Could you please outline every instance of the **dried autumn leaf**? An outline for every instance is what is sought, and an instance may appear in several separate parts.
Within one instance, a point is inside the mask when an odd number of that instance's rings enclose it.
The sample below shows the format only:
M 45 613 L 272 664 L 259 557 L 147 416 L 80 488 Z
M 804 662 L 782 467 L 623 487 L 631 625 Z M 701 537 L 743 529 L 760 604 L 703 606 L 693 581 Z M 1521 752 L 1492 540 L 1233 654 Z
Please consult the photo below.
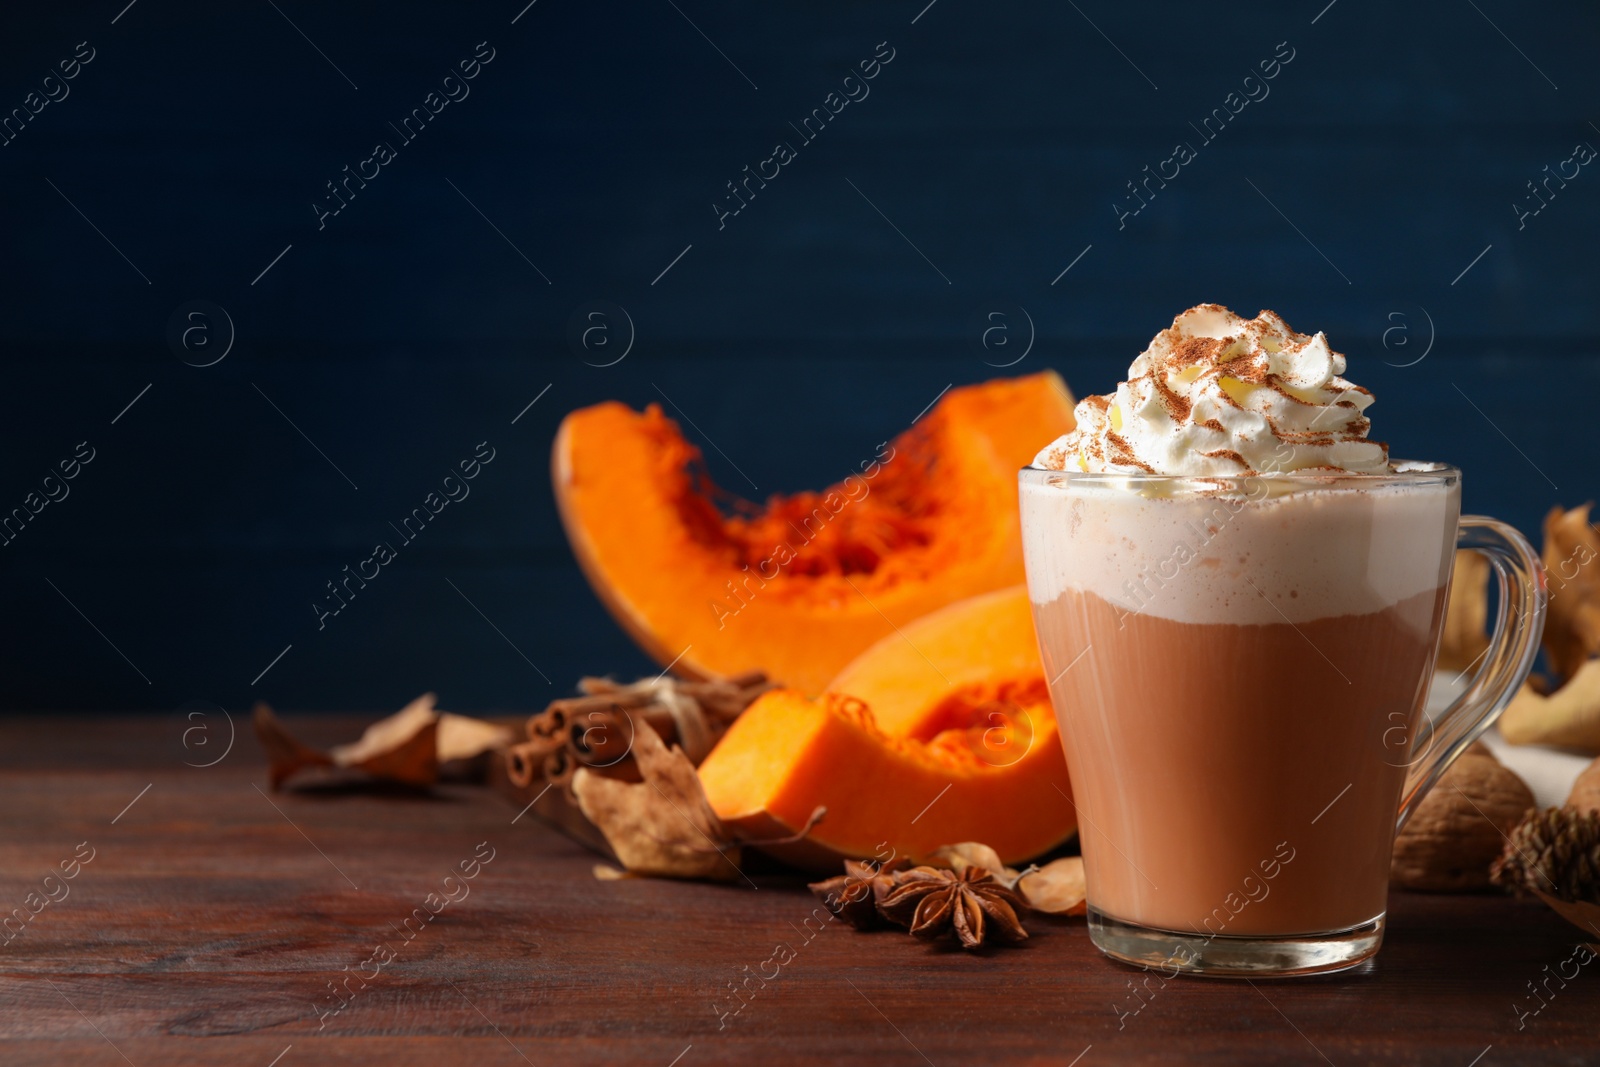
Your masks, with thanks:
M 1459 550 L 1455 555 L 1453 575 L 1442 629 L 1438 665 L 1442 669 L 1464 671 L 1477 662 L 1488 645 L 1487 624 L 1489 566 L 1487 558 L 1477 551 Z
M 356 742 L 331 749 L 329 753 L 336 766 L 361 769 L 380 779 L 421 786 L 432 785 L 438 778 L 437 731 L 439 718 L 433 709 L 435 698 L 431 692 L 418 698 L 398 712 L 369 726 Z
M 1552 589 L 1548 605 L 1543 645 L 1550 663 L 1560 676 L 1567 679 L 1573 678 L 1590 658 L 1600 654 L 1600 568 L 1593 565 L 1600 554 L 1600 536 L 1589 522 L 1590 504 L 1569 510 L 1554 508 L 1546 517 L 1543 560 Z
M 253 711 L 253 724 L 257 737 L 268 757 L 271 788 L 277 790 L 285 780 L 302 769 L 315 766 L 333 766 L 333 761 L 326 754 L 293 738 L 266 704 L 258 703 Z
M 369 726 L 357 741 L 323 752 L 294 739 L 265 704 L 257 705 L 254 714 L 255 731 L 268 755 L 272 786 L 276 789 L 292 775 L 308 767 L 332 767 L 360 769 L 378 779 L 418 786 L 430 785 L 437 781 L 440 763 L 469 758 L 508 742 L 511 734 L 506 728 L 455 714 L 436 712 L 434 693 L 417 698 L 400 711 Z
M 470 759 L 509 744 L 513 732 L 506 727 L 467 716 L 440 711 L 437 738 L 437 756 L 441 764 Z
M 1499 724 L 1502 735 L 1512 744 L 1542 744 L 1577 748 L 1592 753 L 1600 753 L 1600 658 L 1585 661 L 1565 685 L 1547 697 L 1525 684 L 1502 715 Z
M 738 875 L 739 851 L 708 804 L 693 764 L 677 747 L 669 749 L 653 730 L 638 730 L 632 753 L 644 781 L 637 783 L 623 782 L 580 768 L 571 781 L 583 814 L 600 830 L 628 872 L 663 877 L 729 880 Z
M 1018 879 L 1015 886 L 1029 907 L 1042 913 L 1060 915 L 1080 915 L 1086 913 L 1086 879 L 1082 856 L 1058 858 L 1038 870 L 1025 873 Z

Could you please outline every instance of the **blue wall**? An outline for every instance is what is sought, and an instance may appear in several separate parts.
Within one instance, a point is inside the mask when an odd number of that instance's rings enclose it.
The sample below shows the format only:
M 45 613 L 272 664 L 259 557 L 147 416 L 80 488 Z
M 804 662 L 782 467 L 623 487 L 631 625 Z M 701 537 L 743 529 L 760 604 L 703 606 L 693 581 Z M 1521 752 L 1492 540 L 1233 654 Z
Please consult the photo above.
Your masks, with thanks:
M 1025 308 L 1037 336 L 1018 372 L 1055 367 L 1078 393 L 1108 390 L 1150 335 L 1196 301 L 1278 310 L 1299 329 L 1324 329 L 1378 398 L 1374 432 L 1399 455 L 1454 460 L 1467 470 L 1467 502 L 1535 532 L 1546 509 L 1595 495 L 1591 419 L 1600 388 L 1592 257 L 1600 231 L 1600 168 L 1585 164 L 1536 215 L 1527 185 L 1599 140 L 1594 7 L 1479 0 L 1401 6 L 1362 2 L 1131 7 L 1096 0 L 1001 7 L 962 0 L 744 5 L 695 0 L 326 6 L 296 0 L 220 5 L 117 1 L 12 12 L 0 46 L 0 109 L 40 107 L 0 148 L 1 510 L 19 506 L 85 440 L 95 456 L 0 553 L 0 701 L 8 708 L 175 708 L 187 701 L 387 710 L 427 688 L 461 710 L 537 708 L 583 673 L 647 670 L 578 576 L 551 507 L 549 442 L 563 412 L 611 396 L 639 405 L 668 394 L 712 442 L 708 462 L 721 484 L 757 496 L 834 481 L 950 384 L 984 379 L 1025 348 Z M 381 577 L 320 631 L 310 604 L 484 440 L 496 457 Z M 573 315 L 598 300 L 625 308 L 637 335 L 625 360 L 571 343 Z M 782 140 L 795 154 L 736 216 L 725 184 L 762 165 Z M 1196 154 L 1136 215 L 1125 184 L 1163 166 L 1181 140 Z M 844 91 L 857 95 L 811 142 L 794 126 Z M 335 215 L 326 185 L 348 168 L 374 176 Z M 407 141 L 396 126 L 434 92 L 455 95 Z M 1013 348 L 985 351 L 977 339 L 990 312 L 1006 313 Z M 1209 140 L 1195 126 L 1253 95 Z M 863 61 L 893 53 L 868 82 L 844 80 Z M 444 82 L 464 59 L 473 79 Z M 382 140 L 394 158 L 365 164 Z

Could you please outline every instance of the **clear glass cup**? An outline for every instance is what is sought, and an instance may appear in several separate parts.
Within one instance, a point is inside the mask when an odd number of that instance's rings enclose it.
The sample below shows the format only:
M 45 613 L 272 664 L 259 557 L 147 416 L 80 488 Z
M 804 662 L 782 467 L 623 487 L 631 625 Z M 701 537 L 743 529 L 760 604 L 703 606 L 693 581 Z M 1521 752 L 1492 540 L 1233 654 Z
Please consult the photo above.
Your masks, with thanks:
M 1090 937 L 1107 956 L 1172 972 L 1254 976 L 1309 974 L 1350 968 L 1374 956 L 1382 941 L 1394 833 L 1454 758 L 1489 727 L 1527 675 L 1539 646 L 1547 597 L 1539 558 L 1517 530 L 1489 518 L 1460 515 L 1460 471 L 1445 465 L 1409 463 L 1386 475 L 1297 473 L 1240 477 L 1132 476 L 1022 469 L 1020 487 L 1024 553 L 1036 630 L 1066 753 L 1086 870 Z M 1488 650 L 1465 692 L 1431 724 L 1424 715 L 1456 547 L 1483 552 L 1498 580 L 1499 608 Z

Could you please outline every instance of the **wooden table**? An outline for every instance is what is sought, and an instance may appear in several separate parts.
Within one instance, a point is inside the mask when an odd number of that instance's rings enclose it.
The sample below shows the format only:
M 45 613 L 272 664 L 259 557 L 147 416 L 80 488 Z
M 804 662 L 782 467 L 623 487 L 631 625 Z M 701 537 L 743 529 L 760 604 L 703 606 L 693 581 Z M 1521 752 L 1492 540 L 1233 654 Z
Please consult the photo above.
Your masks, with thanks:
M 1026 947 L 976 956 L 931 948 L 896 932 L 858 934 L 837 921 L 806 937 L 815 903 L 797 880 L 773 875 L 724 886 L 641 880 L 596 882 L 593 856 L 479 786 L 445 786 L 429 796 L 344 790 L 270 794 L 259 749 L 236 714 L 237 741 L 223 756 L 229 724 L 174 715 L 162 718 L 0 720 L 0 907 L 15 909 L 43 887 L 55 895 L 0 952 L 0 1060 L 7 1064 L 307 1064 L 311 1063 L 636 1064 L 940 1064 L 1278 1063 L 1577 1064 L 1600 1059 L 1600 963 L 1586 967 L 1533 1016 L 1530 989 L 1572 955 L 1576 933 L 1543 907 L 1498 897 L 1394 895 L 1389 940 L 1373 970 L 1356 976 L 1277 982 L 1176 980 L 1134 999 L 1144 974 L 1109 963 L 1092 948 L 1082 922 L 1035 921 Z M 752 980 L 739 1014 L 728 984 L 760 972 L 781 943 L 796 953 L 774 979 Z M 354 737 L 354 720 L 324 719 L 298 725 L 315 741 Z M 94 857 L 69 881 L 44 882 L 46 873 L 90 848 Z M 461 861 L 493 854 L 470 881 L 445 882 Z M 403 921 L 447 889 L 452 897 L 431 921 Z M 338 1013 L 330 985 L 360 971 Z

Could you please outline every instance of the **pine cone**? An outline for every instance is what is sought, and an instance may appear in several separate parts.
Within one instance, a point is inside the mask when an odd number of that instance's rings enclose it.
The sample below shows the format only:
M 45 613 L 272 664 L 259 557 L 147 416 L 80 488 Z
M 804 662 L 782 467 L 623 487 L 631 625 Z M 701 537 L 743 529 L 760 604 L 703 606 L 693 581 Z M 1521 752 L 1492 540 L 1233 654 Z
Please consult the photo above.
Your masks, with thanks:
M 1542 812 L 1531 812 L 1512 830 L 1506 847 L 1491 869 L 1491 878 L 1496 884 L 1522 892 L 1538 891 L 1566 901 L 1600 901 L 1600 811 L 1581 813 L 1559 808 L 1549 808 Z

